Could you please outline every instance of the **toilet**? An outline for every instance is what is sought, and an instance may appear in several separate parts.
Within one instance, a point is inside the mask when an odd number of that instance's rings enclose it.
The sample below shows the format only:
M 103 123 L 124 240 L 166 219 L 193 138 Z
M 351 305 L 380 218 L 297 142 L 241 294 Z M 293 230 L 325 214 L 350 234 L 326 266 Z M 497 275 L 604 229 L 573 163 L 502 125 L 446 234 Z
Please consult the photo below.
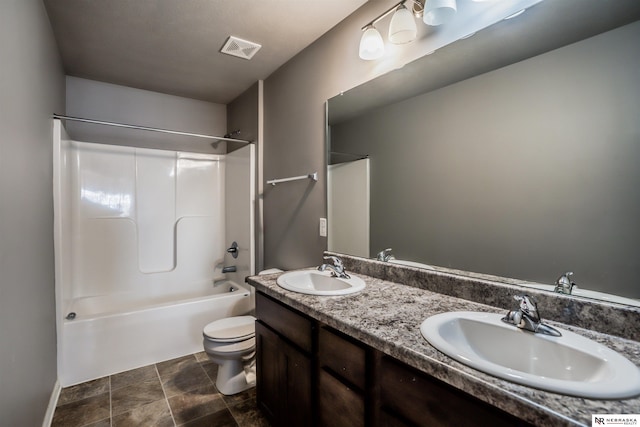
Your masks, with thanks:
M 203 342 L 204 350 L 212 361 L 219 365 L 215 386 L 223 395 L 232 395 L 243 391 L 255 386 L 255 317 L 247 315 L 220 319 L 206 325 L 203 330 Z
M 219 365 L 215 386 L 223 395 L 231 395 L 239 393 L 255 386 L 256 382 L 255 367 L 255 317 L 248 315 L 225 318 L 211 322 L 203 328 L 203 348 L 211 360 Z M 259 272 L 260 275 L 279 273 L 283 270 L 273 268 Z

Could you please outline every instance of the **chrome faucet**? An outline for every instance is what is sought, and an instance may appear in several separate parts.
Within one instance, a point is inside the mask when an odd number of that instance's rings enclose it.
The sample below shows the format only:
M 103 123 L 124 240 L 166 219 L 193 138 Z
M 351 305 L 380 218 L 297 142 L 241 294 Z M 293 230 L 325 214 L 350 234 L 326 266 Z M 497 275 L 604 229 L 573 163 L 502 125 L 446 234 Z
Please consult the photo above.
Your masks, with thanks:
M 395 258 L 392 253 L 392 248 L 387 248 L 377 254 L 377 260 L 387 262 Z
M 573 272 L 567 272 L 561 276 L 557 279 L 555 285 L 554 292 L 565 294 L 571 294 L 574 286 L 577 285 L 571 281 L 570 276 L 573 275 Z
M 554 328 L 543 323 L 542 322 L 535 300 L 530 295 L 517 295 L 513 298 L 519 302 L 519 309 L 509 311 L 506 316 L 501 319 L 503 322 L 517 326 L 518 328 L 532 332 L 559 337 L 562 334 Z
M 350 279 L 350 276 L 345 272 L 342 260 L 340 258 L 333 256 L 324 257 L 324 261 L 331 261 L 333 264 L 328 264 L 326 263 L 319 266 L 318 269 L 320 271 L 324 271 L 328 269 L 332 271 L 332 276 L 341 278 Z

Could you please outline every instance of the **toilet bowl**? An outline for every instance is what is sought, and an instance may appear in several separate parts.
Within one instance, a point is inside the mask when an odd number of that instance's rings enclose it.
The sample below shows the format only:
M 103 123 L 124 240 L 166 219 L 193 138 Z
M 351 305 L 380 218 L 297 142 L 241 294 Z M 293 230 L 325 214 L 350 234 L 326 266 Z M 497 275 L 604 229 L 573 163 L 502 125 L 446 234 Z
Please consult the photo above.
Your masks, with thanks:
M 236 394 L 255 386 L 255 317 L 247 315 L 226 318 L 214 321 L 205 326 L 203 332 L 203 348 L 211 360 L 219 366 L 215 384 L 220 393 L 227 395 Z
M 255 317 L 249 315 L 224 318 L 210 323 L 203 328 L 203 346 L 206 353 L 213 362 L 219 365 L 215 386 L 223 395 L 231 395 L 236 394 L 255 386 L 256 382 L 255 367 Z M 273 268 L 259 272 L 259 275 L 279 273 L 283 270 Z

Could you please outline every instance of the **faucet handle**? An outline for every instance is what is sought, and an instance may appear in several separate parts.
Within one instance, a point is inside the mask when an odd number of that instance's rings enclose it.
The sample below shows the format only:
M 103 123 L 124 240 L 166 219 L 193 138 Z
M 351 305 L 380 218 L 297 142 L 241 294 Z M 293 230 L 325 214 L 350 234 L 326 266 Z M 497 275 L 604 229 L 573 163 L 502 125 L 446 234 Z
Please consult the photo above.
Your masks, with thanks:
M 534 299 L 530 296 L 525 294 L 526 295 L 515 295 L 514 297 L 519 303 L 520 309 L 523 313 L 528 315 L 538 320 L 540 319 L 538 311 L 537 304 Z
M 326 261 L 331 261 L 336 268 L 343 268 L 343 263 L 341 259 L 335 256 L 326 256 L 322 258 Z
M 231 254 L 233 258 L 237 258 L 238 256 L 238 245 L 236 241 L 233 241 L 231 245 L 226 251 L 226 252 Z

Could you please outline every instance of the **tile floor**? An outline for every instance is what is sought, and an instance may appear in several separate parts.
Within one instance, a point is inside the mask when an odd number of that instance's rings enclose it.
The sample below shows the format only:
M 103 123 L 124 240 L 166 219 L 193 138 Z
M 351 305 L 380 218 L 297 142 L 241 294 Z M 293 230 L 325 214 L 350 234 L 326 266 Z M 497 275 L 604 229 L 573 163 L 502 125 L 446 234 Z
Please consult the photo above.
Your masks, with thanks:
M 65 388 L 61 392 L 51 426 L 58 427 L 181 426 L 260 427 L 270 425 L 256 407 L 255 388 L 233 396 L 225 396 L 219 393 L 214 384 L 218 366 L 209 360 L 205 352 L 191 355 L 155 364 Z

